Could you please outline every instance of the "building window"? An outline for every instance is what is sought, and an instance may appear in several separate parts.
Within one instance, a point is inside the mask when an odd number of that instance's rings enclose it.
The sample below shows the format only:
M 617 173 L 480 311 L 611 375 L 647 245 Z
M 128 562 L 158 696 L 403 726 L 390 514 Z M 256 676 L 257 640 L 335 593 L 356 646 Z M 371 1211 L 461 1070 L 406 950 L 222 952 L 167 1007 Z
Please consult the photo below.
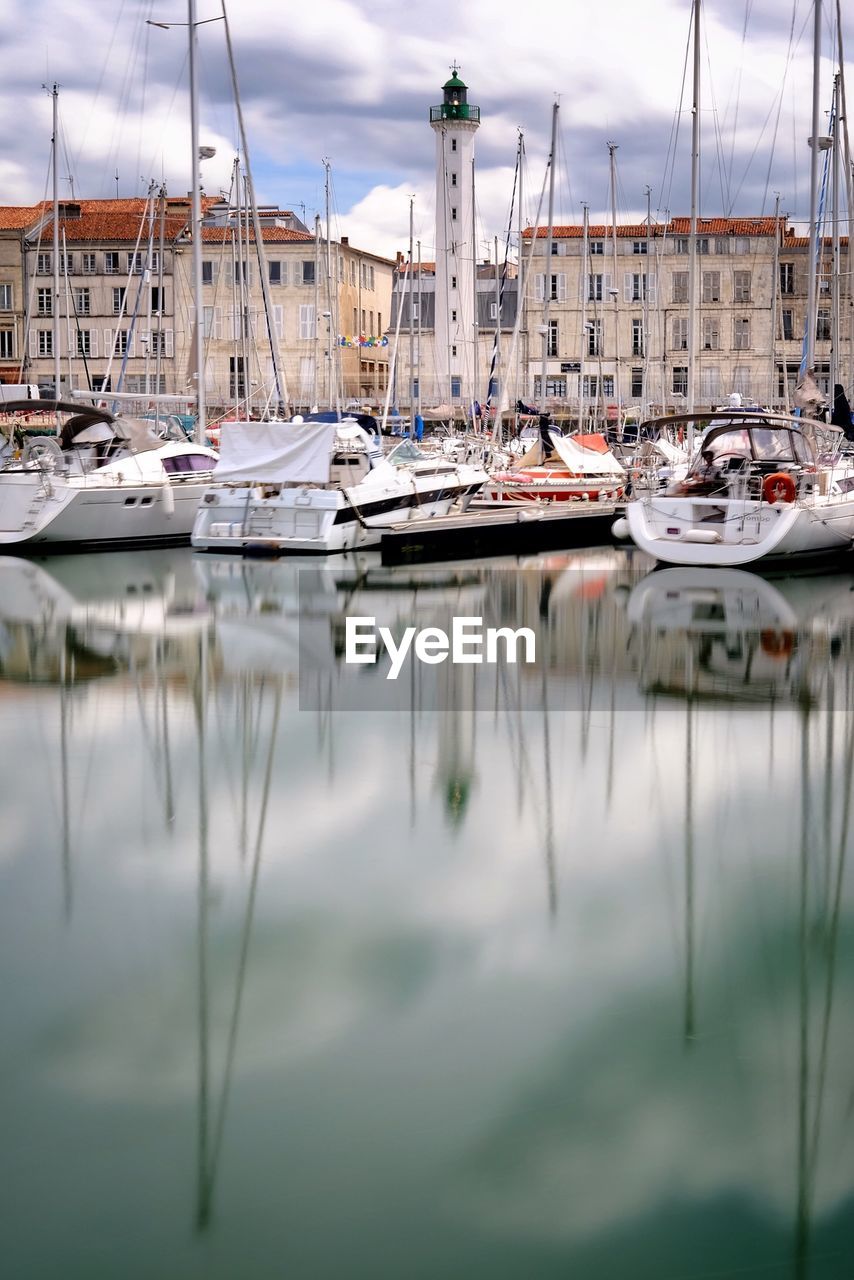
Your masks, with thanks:
M 241 399 L 245 396 L 246 386 L 243 356 L 231 356 L 229 360 L 229 394 L 232 399 Z
M 144 255 L 141 251 L 127 254 L 128 270 L 129 273 L 141 274 L 144 267 Z
M 112 311 L 113 315 L 119 315 L 123 313 L 125 294 L 127 290 L 123 287 L 115 287 L 112 289 L 113 301 Z
M 632 318 L 632 355 L 637 356 L 642 356 L 645 354 L 644 347 L 644 337 L 643 320 L 638 318 Z
M 315 264 L 313 260 L 303 260 L 301 263 L 301 285 L 313 285 L 315 282 Z
M 733 345 L 735 350 L 747 350 L 750 346 L 750 320 L 747 318 L 737 318 L 734 322 L 734 340 Z
M 711 366 L 700 370 L 700 395 L 702 400 L 707 403 L 714 403 L 719 401 L 721 394 L 720 371 L 717 367 Z
M 161 290 L 160 287 L 155 286 L 151 288 L 151 311 L 153 315 L 162 315 L 166 309 L 166 305 L 165 290 Z
M 687 396 L 688 386 L 688 370 L 686 366 L 674 366 L 672 373 L 672 390 L 675 395 Z
M 677 254 L 683 254 L 687 255 L 689 251 L 689 241 L 687 237 L 677 237 L 674 241 L 674 252 Z
M 715 239 L 715 253 L 719 255 L 729 253 L 729 240 L 725 237 L 719 237 Z
M 272 260 L 268 262 L 269 274 L 269 283 L 273 285 L 281 285 L 286 283 L 286 274 L 283 270 L 283 263 L 279 260 Z
M 613 374 L 605 374 L 602 378 L 602 391 L 603 397 L 609 398 L 613 398 L 615 391 L 615 382 Z
M 545 393 L 547 397 L 554 398 L 565 399 L 567 394 L 567 380 L 565 376 L 553 376 L 547 376 L 545 386 Z M 541 376 L 535 376 L 534 381 L 534 397 L 538 399 L 541 395 L 542 380 Z
M 784 340 L 793 340 L 794 336 L 794 314 L 792 310 L 782 310 L 782 336 Z
M 37 256 L 37 263 L 36 268 L 37 274 L 52 274 L 52 253 L 39 253 Z
M 673 350 L 688 350 L 688 321 L 687 317 L 674 317 L 672 321 L 672 341 L 671 345 Z
M 710 242 L 708 238 L 702 238 L 698 237 L 696 242 L 698 254 L 709 254 Z
M 40 288 L 36 290 L 36 307 L 37 315 L 42 316 L 51 316 L 53 313 L 53 297 L 51 289 L 47 288 Z
M 720 346 L 720 341 L 719 324 L 717 316 L 707 316 L 703 318 L 703 334 L 702 341 L 704 350 L 718 350 Z
M 82 255 L 82 273 L 87 274 L 96 274 L 96 255 L 92 252 L 84 252 Z
M 149 336 L 149 348 L 151 355 L 172 356 L 172 329 L 158 331 L 152 331 Z M 213 322 L 214 328 L 211 336 L 210 327 L 211 321 L 208 314 L 210 311 L 219 312 L 219 308 L 206 308 L 203 311 L 204 316 L 205 336 L 218 337 L 218 316 L 214 315 Z
M 602 336 L 603 328 L 601 318 L 587 323 L 587 354 L 593 356 L 597 356 L 602 354 Z
M 780 281 L 780 292 L 783 294 L 792 294 L 795 292 L 794 285 L 794 263 L 779 263 Z
M 0 359 L 13 359 L 15 354 L 14 347 L 14 331 L 11 329 L 0 329 Z
M 451 142 L 451 151 L 456 153 L 457 149 L 457 139 L 452 137 Z
M 119 274 L 120 270 L 119 259 L 119 253 L 114 251 L 110 251 L 104 253 L 104 270 L 105 274 Z
M 557 357 L 559 349 L 559 332 L 557 320 L 550 320 L 548 325 L 547 346 L 547 357 Z
M 625 277 L 625 300 L 636 302 L 645 300 L 647 296 L 647 275 L 640 273 L 634 273 Z
M 702 303 L 710 303 L 720 301 L 720 272 L 704 271 L 702 274 Z
M 451 279 L 451 286 L 450 286 L 452 290 L 456 290 L 458 286 L 457 281 L 457 276 L 452 274 Z
M 821 341 L 829 341 L 831 338 L 831 318 L 829 309 L 819 308 L 817 312 L 816 327 L 816 340 Z
M 671 302 L 676 303 L 688 303 L 688 289 L 689 273 L 686 271 L 677 271 L 672 274 Z
M 589 252 L 591 256 L 604 256 L 604 242 L 600 240 L 594 240 L 589 242 Z
M 453 376 L 451 379 L 451 395 L 453 399 L 458 399 L 461 395 L 461 380 L 459 376 Z
M 73 253 L 60 253 L 59 261 L 60 265 L 60 273 L 64 276 L 73 273 Z
M 37 333 L 37 345 L 38 355 L 41 357 L 53 356 L 54 351 L 52 330 L 39 330 Z
M 451 220 L 457 220 L 457 207 L 451 207 Z
M 733 300 L 737 303 L 746 303 L 751 301 L 751 272 L 748 270 L 736 270 L 734 273 L 734 285 Z
M 647 240 L 637 240 L 633 242 L 633 255 L 646 255 L 648 252 Z
M 91 330 L 77 330 L 77 356 L 92 356 Z
M 129 330 L 123 329 L 115 330 L 113 350 L 115 354 L 123 356 L 130 353 L 131 346 L 129 336 Z
M 202 284 L 208 286 L 212 285 L 214 281 L 214 265 L 212 261 L 202 261 Z
M 88 316 L 91 311 L 91 292 L 89 288 L 79 287 L 74 289 L 73 294 L 74 306 L 76 315 L 81 316 Z
M 457 175 L 455 172 L 450 174 L 450 184 L 453 188 L 457 186 Z
M 643 394 L 643 367 L 633 367 L 631 370 L 631 396 L 634 398 L 640 398 Z
M 452 357 L 456 357 L 457 355 L 457 346 L 458 345 L 454 344 L 451 347 L 451 353 Z
M 450 314 L 451 322 L 456 324 L 458 315 L 457 310 L 452 309 Z
M 587 297 L 588 301 L 603 301 L 607 287 L 606 281 L 611 278 L 599 273 L 590 273 L 588 276 L 588 286 Z
M 11 284 L 0 284 L 0 311 L 11 311 L 13 308 L 13 288 Z

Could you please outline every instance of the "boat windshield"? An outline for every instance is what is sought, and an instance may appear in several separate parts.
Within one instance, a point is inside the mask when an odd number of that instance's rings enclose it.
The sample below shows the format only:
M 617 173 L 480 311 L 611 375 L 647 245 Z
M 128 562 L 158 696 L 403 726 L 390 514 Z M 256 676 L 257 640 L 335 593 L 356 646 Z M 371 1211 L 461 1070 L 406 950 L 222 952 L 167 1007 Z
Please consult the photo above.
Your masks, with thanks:
M 414 443 L 410 440 L 404 440 L 393 448 L 387 455 L 386 460 L 393 465 L 399 465 L 413 462 L 426 458 L 424 452 Z
M 760 469 L 766 470 L 769 463 L 772 467 L 782 464 L 808 466 L 813 463 L 812 452 L 808 443 L 800 432 L 786 427 L 768 425 L 733 428 L 708 432 L 702 442 L 691 468 L 692 474 L 708 474 L 709 470 L 732 470 L 735 466 L 752 463 L 767 464 Z

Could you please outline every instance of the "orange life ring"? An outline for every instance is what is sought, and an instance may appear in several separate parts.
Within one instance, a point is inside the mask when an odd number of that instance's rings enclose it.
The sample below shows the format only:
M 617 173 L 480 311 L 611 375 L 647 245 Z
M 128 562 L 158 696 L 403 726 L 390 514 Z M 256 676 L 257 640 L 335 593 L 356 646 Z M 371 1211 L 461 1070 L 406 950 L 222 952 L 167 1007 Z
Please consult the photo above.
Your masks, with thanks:
M 763 483 L 763 496 L 768 503 L 784 502 L 789 503 L 796 501 L 797 488 L 793 478 L 788 472 L 776 472 L 767 476 Z

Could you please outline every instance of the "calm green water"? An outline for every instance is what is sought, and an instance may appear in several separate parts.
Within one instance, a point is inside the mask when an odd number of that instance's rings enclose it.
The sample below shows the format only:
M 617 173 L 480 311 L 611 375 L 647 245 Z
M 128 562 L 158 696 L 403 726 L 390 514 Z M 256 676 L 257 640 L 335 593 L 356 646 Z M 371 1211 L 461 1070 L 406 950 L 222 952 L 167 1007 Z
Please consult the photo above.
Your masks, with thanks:
M 656 574 L 623 552 L 593 550 L 498 565 L 382 570 L 371 557 L 316 566 L 300 586 L 294 565 L 205 559 L 186 551 L 0 562 L 0 908 L 1 1256 L 7 1277 L 356 1279 L 661 1280 L 730 1276 L 846 1278 L 854 1274 L 854 902 L 850 842 L 854 732 L 854 576 L 766 581 L 748 574 Z M 352 672 L 341 665 L 345 614 L 423 626 L 471 613 L 537 629 L 536 667 L 406 669 L 391 690 L 381 667 Z

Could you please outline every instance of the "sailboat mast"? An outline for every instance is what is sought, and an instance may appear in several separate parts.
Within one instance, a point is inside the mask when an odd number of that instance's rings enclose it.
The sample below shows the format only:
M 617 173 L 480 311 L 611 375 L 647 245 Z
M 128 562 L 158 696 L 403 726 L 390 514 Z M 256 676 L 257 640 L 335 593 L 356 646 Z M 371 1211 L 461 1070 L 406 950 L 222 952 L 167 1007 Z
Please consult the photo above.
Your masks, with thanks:
M 692 116 L 691 181 L 691 202 L 689 248 L 688 330 L 687 375 L 687 413 L 693 413 L 695 408 L 697 279 L 697 227 L 700 127 L 700 0 L 694 0 L 693 13 L 693 71 Z M 693 448 L 693 423 L 688 423 L 688 448 Z
M 589 288 L 589 204 L 583 203 L 582 253 L 581 276 L 582 283 L 581 292 L 581 336 L 579 370 L 579 400 L 578 425 L 579 431 L 584 431 L 585 397 L 585 356 L 588 339 L 587 324 L 587 304 Z
M 831 406 L 835 399 L 835 388 L 840 379 L 840 292 L 841 270 L 839 220 L 840 180 L 839 75 L 834 76 L 832 141 L 832 262 L 831 285 L 831 339 L 830 378 Z
M 815 357 L 816 321 L 816 275 L 818 259 L 818 179 L 819 155 L 820 109 L 821 0 L 814 0 L 812 115 L 810 146 L 810 242 L 808 272 L 808 288 L 805 355 L 805 367 L 802 372 L 813 370 Z
M 552 253 L 556 139 L 559 104 L 555 102 L 553 107 L 551 141 L 549 160 L 549 192 L 548 221 L 543 282 L 542 351 L 540 401 L 540 412 L 545 411 L 549 328 L 549 314 L 551 294 L 551 257 Z
M 779 264 L 780 228 L 779 218 L 780 198 L 779 192 L 775 197 L 774 234 L 774 249 L 772 271 L 771 341 L 770 346 L 770 367 L 768 405 L 772 407 L 775 396 L 774 381 L 776 369 L 776 348 L 778 332 Z M 786 363 L 784 355 L 783 383 L 786 405 L 786 411 L 788 414 L 788 385 Z
M 409 214 L 409 258 L 407 278 L 409 303 L 409 369 L 408 400 L 409 404 L 410 426 L 413 427 L 414 411 L 414 336 L 413 313 L 413 289 L 414 285 L 413 272 L 414 237 L 414 196 L 411 196 Z
M 620 380 L 619 320 L 618 305 L 619 292 L 618 283 L 618 255 L 616 209 L 616 175 L 615 154 L 618 144 L 608 143 L 609 159 L 611 207 L 612 252 L 613 260 L 613 279 L 611 292 L 614 312 L 615 388 L 617 403 L 617 427 L 619 431 L 622 419 L 622 406 Z
M 191 203 L 192 287 L 195 309 L 195 324 L 193 332 L 192 364 L 195 372 L 197 411 L 195 434 L 196 443 L 203 444 L 206 438 L 206 405 L 205 401 L 202 261 L 201 224 L 202 220 L 199 163 L 199 116 L 197 58 L 196 0 L 188 0 L 189 70 L 191 133 L 191 170 L 192 180 Z
M 58 88 L 55 82 L 52 91 L 52 161 L 53 207 L 53 346 L 54 368 L 54 398 L 58 400 L 60 396 L 60 384 L 61 374 L 59 337 L 60 285 L 59 258 L 59 209 L 58 186 Z

